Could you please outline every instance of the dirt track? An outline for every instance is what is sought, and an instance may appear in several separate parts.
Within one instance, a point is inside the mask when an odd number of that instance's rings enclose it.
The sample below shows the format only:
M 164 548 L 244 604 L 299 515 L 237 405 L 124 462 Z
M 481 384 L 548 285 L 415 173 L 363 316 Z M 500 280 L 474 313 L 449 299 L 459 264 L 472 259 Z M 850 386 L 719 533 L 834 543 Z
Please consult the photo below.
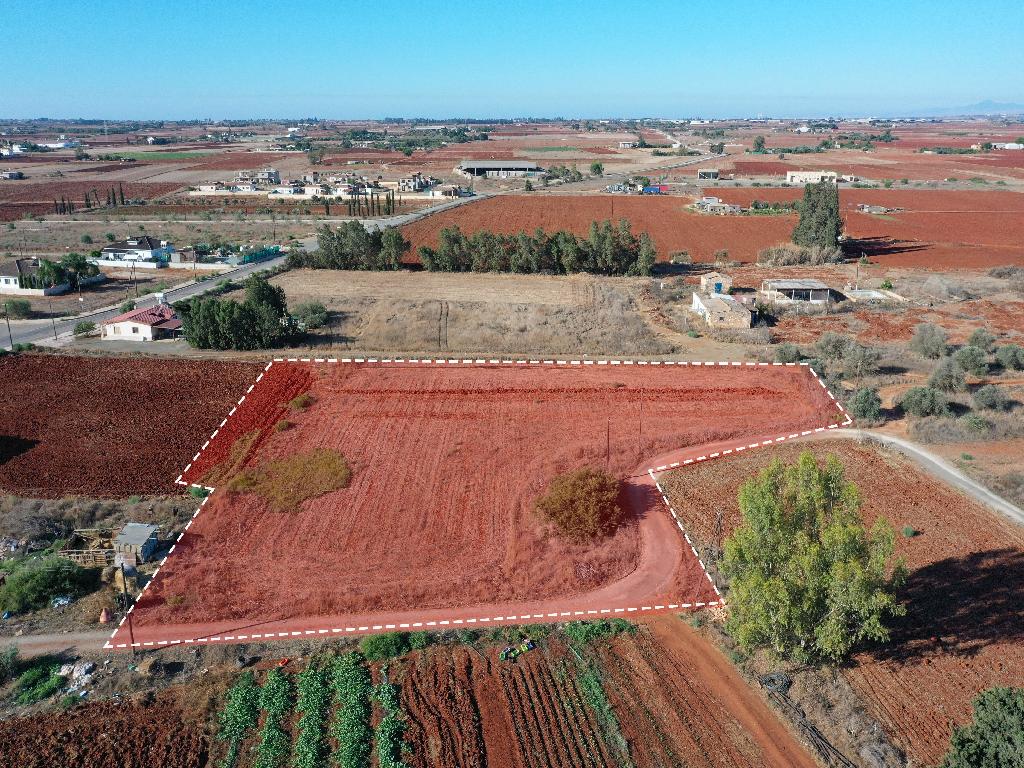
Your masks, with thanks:
M 286 633 L 331 633 L 423 625 L 550 618 L 709 602 L 714 594 L 643 472 L 656 454 L 673 445 L 704 446 L 673 451 L 652 461 L 666 463 L 707 452 L 709 443 L 742 442 L 824 424 L 839 414 L 804 368 L 731 368 L 483 366 L 319 366 L 311 383 L 305 366 L 276 364 L 185 477 L 191 482 L 215 475 L 217 485 L 241 467 L 303 450 L 303 446 L 337 446 L 356 468 L 352 487 L 308 502 L 302 510 L 283 515 L 269 512 L 257 497 L 214 495 L 135 612 L 135 642 L 212 637 L 234 642 Z M 610 539 L 595 546 L 573 545 L 545 532 L 532 514 L 532 502 L 558 471 L 607 461 L 613 473 L 628 477 L 635 516 Z M 281 434 L 269 429 L 282 415 L 285 401 L 308 385 L 318 402 Z M 262 430 L 249 455 L 226 458 L 236 438 Z M 115 643 L 129 641 L 123 628 Z

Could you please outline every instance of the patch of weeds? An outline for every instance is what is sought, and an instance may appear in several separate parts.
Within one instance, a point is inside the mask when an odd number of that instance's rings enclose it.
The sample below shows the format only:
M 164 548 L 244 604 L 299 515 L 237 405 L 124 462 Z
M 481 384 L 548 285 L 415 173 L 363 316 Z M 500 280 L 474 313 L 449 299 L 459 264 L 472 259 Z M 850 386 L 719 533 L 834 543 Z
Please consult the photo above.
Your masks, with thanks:
M 283 419 L 276 422 L 273 429 L 277 432 L 282 432 L 288 430 L 292 426 L 291 422 L 285 419 Z
M 572 643 L 579 645 L 587 644 L 596 639 L 616 636 L 623 633 L 636 634 L 637 626 L 631 622 L 616 618 L 617 619 L 590 621 L 580 621 L 568 622 L 561 629 Z
M 903 527 L 902 531 L 902 535 L 906 538 L 913 538 L 917 536 L 919 532 L 915 527 L 908 525 Z
M 344 456 L 336 449 L 318 448 L 308 453 L 292 455 L 282 459 L 272 461 L 251 470 L 244 470 L 230 479 L 227 485 L 228 493 L 253 493 L 265 499 L 275 512 L 295 511 L 302 502 L 349 486 L 352 472 Z
M 188 491 L 189 494 L 194 497 L 200 499 L 206 498 L 210 492 L 206 487 L 195 485 L 190 485 Z
M 310 392 L 306 392 L 292 399 L 288 404 L 291 409 L 300 411 L 305 410 L 311 406 L 316 401 Z

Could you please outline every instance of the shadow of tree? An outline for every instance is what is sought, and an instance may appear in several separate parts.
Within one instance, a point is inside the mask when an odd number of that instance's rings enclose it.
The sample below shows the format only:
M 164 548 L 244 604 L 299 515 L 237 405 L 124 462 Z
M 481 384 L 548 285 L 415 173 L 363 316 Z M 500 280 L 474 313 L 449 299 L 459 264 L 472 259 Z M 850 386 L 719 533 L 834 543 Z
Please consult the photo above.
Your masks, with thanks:
M 843 244 L 843 252 L 850 258 L 858 258 L 863 255 L 869 258 L 888 255 L 918 251 L 928 248 L 930 244 L 917 241 L 898 240 L 890 237 L 880 236 L 845 240 Z
M 943 559 L 912 572 L 900 594 L 908 613 L 892 623 L 892 642 L 868 651 L 876 659 L 914 663 L 936 653 L 943 653 L 966 657 L 975 656 L 993 642 L 1019 643 L 1024 638 L 1024 552 L 1013 547 L 973 553 L 963 557 Z
M 30 450 L 39 443 L 37 441 L 14 436 L 0 435 L 0 465 L 4 464 L 10 460 Z

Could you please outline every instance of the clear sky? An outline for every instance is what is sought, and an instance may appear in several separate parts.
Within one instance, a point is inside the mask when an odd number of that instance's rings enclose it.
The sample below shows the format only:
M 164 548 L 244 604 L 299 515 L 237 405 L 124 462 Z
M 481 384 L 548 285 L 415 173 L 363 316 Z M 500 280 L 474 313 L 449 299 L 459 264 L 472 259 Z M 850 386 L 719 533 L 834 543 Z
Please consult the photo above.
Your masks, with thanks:
M 531 116 L 778 116 L 903 114 L 928 108 L 961 106 L 985 100 L 1024 103 L 1024 5 L 1019 0 L 954 2 L 936 0 L 731 2 L 564 0 L 362 0 L 241 1 L 237 0 L 0 0 L 0 118 L 89 117 L 152 119 L 187 118 L 449 116 L 494 117 Z

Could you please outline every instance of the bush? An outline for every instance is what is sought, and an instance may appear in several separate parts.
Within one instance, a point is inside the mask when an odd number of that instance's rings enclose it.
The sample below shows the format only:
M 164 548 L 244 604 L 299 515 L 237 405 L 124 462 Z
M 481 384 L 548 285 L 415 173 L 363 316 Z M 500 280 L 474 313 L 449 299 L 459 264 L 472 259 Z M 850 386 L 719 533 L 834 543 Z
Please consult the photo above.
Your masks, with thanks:
M 931 359 L 937 359 L 945 355 L 948 349 L 947 336 L 944 330 L 938 326 L 928 323 L 923 323 L 916 326 L 910 345 L 911 349 L 922 356 Z
M 844 255 L 838 246 L 814 246 L 806 247 L 790 244 L 782 244 L 763 249 L 758 253 L 757 264 L 763 266 L 820 265 L 842 263 Z
M 987 433 L 992 428 L 993 424 L 983 417 L 974 413 L 970 413 L 961 417 L 960 421 L 969 432 L 979 435 Z
M 77 597 L 94 589 L 98 583 L 98 572 L 94 569 L 86 569 L 68 560 L 54 556 L 28 562 L 8 576 L 0 591 L 0 612 L 9 611 L 16 613 L 45 607 L 52 598 L 60 596 Z
M 998 347 L 995 354 L 997 360 L 1002 367 L 1007 370 L 1019 370 L 1024 369 L 1024 347 L 1014 344 L 1009 344 Z
M 297 306 L 294 310 L 294 316 L 299 323 L 307 330 L 314 330 L 321 327 L 327 322 L 328 316 L 327 310 L 322 303 L 316 302 L 305 302 Z
M 10 318 L 19 319 L 24 319 L 30 317 L 32 313 L 31 303 L 26 299 L 8 299 L 3 302 L 7 313 Z
M 618 504 L 619 481 L 601 470 L 587 468 L 557 476 L 552 482 L 547 493 L 535 503 L 538 513 L 544 518 L 554 523 L 563 535 L 575 540 L 585 540 L 612 533 L 622 520 L 622 510 Z
M 856 419 L 868 422 L 876 422 L 882 419 L 881 400 L 876 388 L 859 388 L 854 394 L 848 405 L 851 415 Z
M 778 346 L 775 351 L 775 361 L 782 363 L 795 363 L 800 361 L 801 357 L 801 353 L 799 347 L 794 344 L 786 342 Z
M 304 410 L 311 406 L 315 400 L 312 394 L 307 392 L 297 396 L 289 402 L 289 407 L 293 410 Z
M 973 393 L 973 401 L 977 407 L 992 410 L 1005 410 L 1009 408 L 1011 402 L 1006 392 L 1002 387 L 990 384 L 981 387 Z
M 908 525 L 903 527 L 902 531 L 902 535 L 906 538 L 912 538 L 918 535 L 918 531 L 912 526 Z
M 126 300 L 120 305 L 119 310 L 122 314 L 133 311 L 136 307 L 136 303 L 132 300 Z
M 50 697 L 64 686 L 65 678 L 59 674 L 59 664 L 49 657 L 42 657 L 33 661 L 31 666 L 18 677 L 16 686 L 18 691 L 16 702 L 21 705 L 28 705 Z
M 978 328 L 972 332 L 968 340 L 968 345 L 978 348 L 987 353 L 992 352 L 994 348 L 996 339 L 995 335 L 985 328 Z
M 11 645 L 0 652 L 0 687 L 13 678 L 17 671 L 19 663 L 18 646 Z
M 815 349 L 819 358 L 826 361 L 835 361 L 842 360 L 846 352 L 850 347 L 853 342 L 849 337 L 829 331 L 821 335 L 815 345 Z
M 928 381 L 928 386 L 945 392 L 959 392 L 966 391 L 967 387 L 965 376 L 963 371 L 956 360 L 947 357 L 941 360 L 939 364 L 934 370 Z
M 942 768 L 998 768 L 1024 765 L 1024 688 L 995 687 L 982 692 L 973 701 L 974 718 L 969 725 L 955 727 L 951 739 L 950 748 L 943 761 Z
M 80 242 L 84 244 L 93 244 L 93 238 L 88 234 L 83 234 L 80 239 Z
M 851 342 L 845 352 L 843 359 L 843 370 L 846 377 L 857 379 L 874 374 L 878 371 L 881 358 L 881 352 L 875 348 Z
M 389 632 L 364 636 L 360 642 L 360 651 L 367 660 L 374 661 L 382 661 L 404 655 L 411 649 L 408 633 L 400 632 Z
M 351 470 L 344 456 L 336 449 L 316 448 L 307 453 L 293 453 L 286 456 L 243 471 L 233 476 L 226 485 L 228 493 L 251 493 L 262 497 L 275 512 L 295 512 L 304 501 L 347 487 L 351 479 Z
M 90 333 L 96 330 L 96 324 L 89 321 L 81 321 L 74 326 L 74 335 L 82 335 Z
M 624 619 L 609 619 L 611 620 L 575 621 L 566 623 L 562 628 L 565 635 L 574 643 L 580 645 L 591 642 L 596 639 L 615 636 L 622 633 L 635 634 L 638 626 Z
M 429 632 L 423 631 L 418 631 L 409 633 L 408 637 L 410 650 L 423 650 L 431 645 L 431 636 Z
M 988 372 L 988 362 L 986 353 L 979 347 L 969 345 L 961 348 L 954 353 L 953 358 L 963 371 L 970 373 L 976 376 L 985 376 Z
M 918 417 L 946 415 L 949 411 L 948 402 L 944 394 L 940 391 L 930 387 L 915 387 L 908 390 L 899 401 L 899 405 L 904 412 Z

